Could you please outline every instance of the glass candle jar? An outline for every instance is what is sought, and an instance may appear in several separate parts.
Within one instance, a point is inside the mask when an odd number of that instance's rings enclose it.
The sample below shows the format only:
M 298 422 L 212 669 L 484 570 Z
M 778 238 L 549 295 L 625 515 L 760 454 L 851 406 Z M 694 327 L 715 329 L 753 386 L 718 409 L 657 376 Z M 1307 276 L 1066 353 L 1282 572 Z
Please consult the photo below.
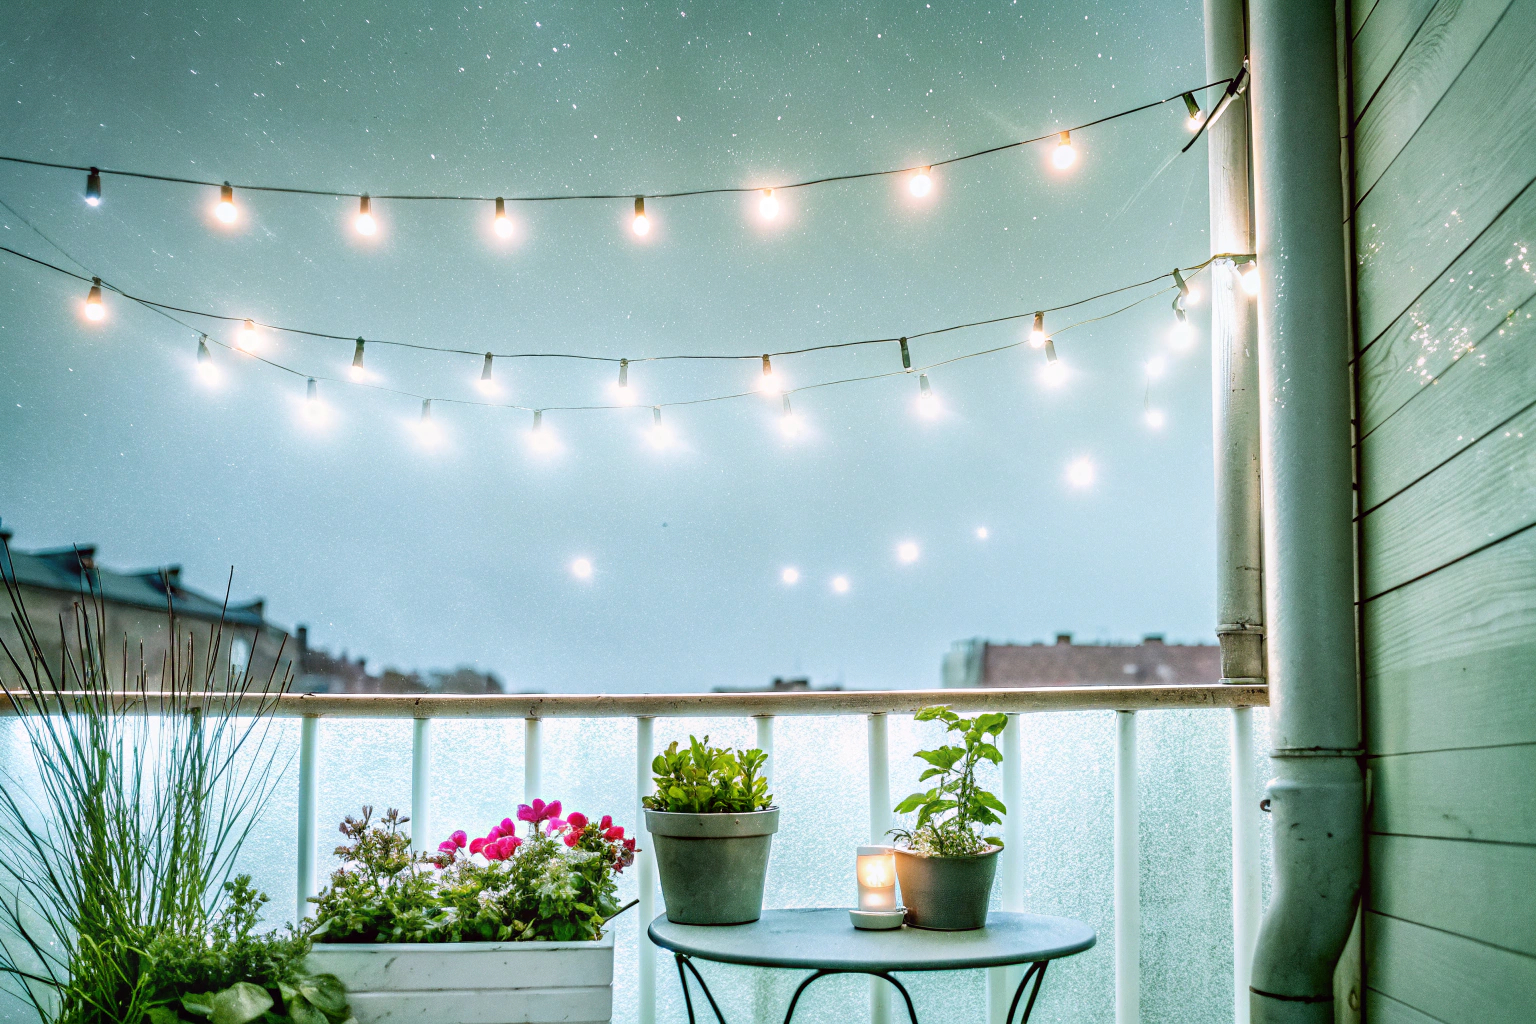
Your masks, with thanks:
M 888 846 L 861 846 L 857 848 L 856 873 L 858 888 L 858 909 L 865 912 L 880 911 L 892 911 L 896 909 L 896 876 L 893 850 Z

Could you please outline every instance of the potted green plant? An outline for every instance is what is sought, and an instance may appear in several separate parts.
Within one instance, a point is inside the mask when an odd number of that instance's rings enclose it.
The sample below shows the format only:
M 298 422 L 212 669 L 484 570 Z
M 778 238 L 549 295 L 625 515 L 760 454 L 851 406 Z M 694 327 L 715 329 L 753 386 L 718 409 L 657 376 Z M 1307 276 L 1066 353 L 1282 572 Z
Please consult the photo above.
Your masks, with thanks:
M 478 839 L 456 830 L 433 854 L 412 851 L 405 818 L 392 809 L 376 821 L 366 806 L 361 818 L 347 817 L 340 829 L 348 841 L 335 851 L 344 860 L 316 902 L 309 967 L 341 978 L 359 1024 L 431 1020 L 490 1022 L 539 1020 L 608 1021 L 612 1012 L 613 934 L 603 926 L 618 913 L 616 874 L 633 862 L 636 842 L 606 816 L 597 821 L 575 812 L 562 818 L 560 802 L 520 805 L 517 821 L 528 825 L 523 836 L 509 817 Z
M 894 808 L 898 814 L 918 812 L 914 827 L 890 830 L 898 840 L 895 852 L 897 876 L 909 926 L 938 930 L 966 930 L 984 927 L 1002 839 L 982 836 L 978 826 L 1000 824 L 999 813 L 1007 813 L 1003 803 L 977 784 L 976 773 L 982 761 L 1000 764 L 1003 756 L 989 738 L 999 735 L 1008 723 L 1005 714 L 995 713 L 963 718 L 944 706 L 922 708 L 915 716 L 917 721 L 943 721 L 948 733 L 960 733 L 960 743 L 914 754 L 928 764 L 919 781 L 937 780 L 935 787 L 909 795 Z
M 689 748 L 680 750 L 676 741 L 653 760 L 655 792 L 644 799 L 646 826 L 651 834 L 668 920 L 678 923 L 708 925 L 739 924 L 759 920 L 772 837 L 777 830 L 778 812 L 761 771 L 767 756 L 758 748 L 741 752 L 708 746 L 708 735 L 703 740 L 690 736 Z

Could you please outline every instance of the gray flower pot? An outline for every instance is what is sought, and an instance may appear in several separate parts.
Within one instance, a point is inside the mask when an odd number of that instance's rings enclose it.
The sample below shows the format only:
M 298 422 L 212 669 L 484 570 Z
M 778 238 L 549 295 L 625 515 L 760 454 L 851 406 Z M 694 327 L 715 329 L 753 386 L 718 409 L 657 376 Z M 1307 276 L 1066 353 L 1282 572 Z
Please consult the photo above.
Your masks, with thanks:
M 973 856 L 955 857 L 924 856 L 895 848 L 895 863 L 902 902 L 907 911 L 906 924 L 913 927 L 936 930 L 971 930 L 985 927 L 1000 846 L 994 846 L 984 853 Z
M 679 924 L 718 925 L 750 923 L 761 917 L 764 884 L 772 837 L 778 826 L 778 808 L 754 812 L 698 814 L 645 810 L 646 826 L 651 835 L 668 919 Z

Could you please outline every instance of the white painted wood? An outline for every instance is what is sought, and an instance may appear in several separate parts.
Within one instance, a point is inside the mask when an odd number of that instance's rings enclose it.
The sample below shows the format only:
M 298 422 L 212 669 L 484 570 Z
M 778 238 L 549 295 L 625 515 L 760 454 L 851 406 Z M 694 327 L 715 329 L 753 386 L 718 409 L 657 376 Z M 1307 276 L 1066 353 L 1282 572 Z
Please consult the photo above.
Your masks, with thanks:
M 1114 860 L 1115 1024 L 1140 1024 L 1140 919 L 1138 761 L 1135 711 L 1117 711 L 1117 734 L 1114 793 Z
M 1262 911 L 1261 902 L 1259 848 L 1260 823 L 1254 772 L 1254 743 L 1251 708 L 1232 710 L 1232 764 L 1231 768 L 1234 971 L 1234 1024 L 1248 1024 L 1250 1017 L 1250 982 Z
M 774 763 L 773 740 L 773 715 L 759 715 L 754 717 L 756 728 L 756 746 L 766 754 L 764 769 L 764 777 L 768 780 L 769 791 L 772 792 Z
M 542 780 L 542 768 L 540 722 L 538 718 L 530 717 L 524 719 L 524 799 L 527 804 L 541 796 Z
M 1001 736 L 1003 802 L 1007 809 L 1003 827 L 1004 851 L 999 857 L 1001 910 L 1011 912 L 1023 912 L 1023 825 L 1022 810 L 1023 798 L 1021 721 L 1019 714 L 1009 714 L 1007 726 Z M 988 1024 L 1004 1024 L 1010 1002 L 1024 970 L 1015 966 L 988 969 Z
M 318 734 L 319 718 L 308 716 L 302 719 L 300 736 L 299 787 L 297 802 L 297 845 L 296 922 L 304 920 L 310 913 L 309 899 L 318 894 L 316 878 L 317 770 Z
M 424 851 L 432 848 L 431 826 L 429 805 L 430 787 L 430 719 L 416 719 L 413 723 L 411 794 L 411 826 L 412 848 L 418 851 Z
M 886 834 L 893 821 L 889 784 L 888 733 L 887 715 L 882 712 L 868 715 L 867 752 L 868 756 L 867 769 L 870 815 L 870 843 L 878 845 L 890 842 Z M 871 977 L 869 981 L 870 1024 L 891 1024 L 891 986 L 882 979 Z
M 639 1024 L 654 1024 L 656 1013 L 656 951 L 645 930 L 657 914 L 655 904 L 655 867 L 652 852 L 642 847 L 636 850 L 635 867 L 638 891 L 638 1004 L 637 1017 Z M 647 717 L 636 718 L 636 832 L 644 819 L 643 799 L 652 792 L 654 777 L 651 770 L 654 745 L 654 719 Z

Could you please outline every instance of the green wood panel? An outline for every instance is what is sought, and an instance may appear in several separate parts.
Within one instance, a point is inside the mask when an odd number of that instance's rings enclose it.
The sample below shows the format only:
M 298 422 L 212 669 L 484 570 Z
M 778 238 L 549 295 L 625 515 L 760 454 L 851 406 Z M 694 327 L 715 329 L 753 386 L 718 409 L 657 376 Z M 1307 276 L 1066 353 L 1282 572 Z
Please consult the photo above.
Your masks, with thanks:
M 1396 413 L 1361 440 L 1360 476 L 1361 506 L 1369 512 L 1447 460 L 1470 447 L 1536 399 L 1536 297 L 1508 315 L 1497 328 L 1471 346 Z
M 1434 1018 L 1377 991 L 1367 988 L 1365 999 L 1365 1014 L 1363 1019 L 1373 1024 L 1442 1024 Z
M 1381 833 L 1536 845 L 1536 744 L 1516 746 L 1428 752 L 1371 758 L 1372 784 L 1371 831 Z M 1536 888 L 1529 891 L 1532 912 L 1536 912 Z
M 1446 1024 L 1530 1024 L 1536 1000 L 1536 959 L 1487 946 L 1464 938 L 1376 914 L 1365 915 L 1365 974 L 1369 987 Z
M 1399 836 L 1371 836 L 1369 847 L 1369 910 L 1446 931 L 1536 957 L 1536 894 L 1529 883 L 1536 878 L 1536 847 Z M 1510 898 L 1516 892 L 1525 893 L 1524 898 Z
M 1357 36 L 1372 15 L 1377 4 L 1377 0 L 1351 0 L 1348 4 L 1351 21 L 1351 38 Z
M 1410 141 L 1355 210 L 1358 310 L 1362 337 L 1374 338 L 1415 300 L 1536 176 L 1536 0 L 1514 0 L 1494 31 Z
M 1510 0 L 1438 0 L 1360 115 L 1355 133 L 1356 196 L 1364 196 L 1403 149 L 1483 43 L 1510 4 Z M 1418 5 L 1404 2 L 1400 7 L 1413 8 Z
M 1457 657 L 1404 667 L 1367 678 L 1362 699 L 1366 725 L 1366 747 L 1370 754 L 1393 754 L 1497 744 L 1536 742 L 1536 641 L 1507 647 L 1482 648 L 1474 642 L 1471 649 Z M 1461 632 L 1470 616 L 1456 608 L 1440 616 L 1457 620 L 1450 627 Z M 1536 610 L 1536 593 L 1526 592 L 1524 609 L 1529 619 Z M 1481 602 L 1476 581 L 1472 584 L 1473 595 Z M 1432 620 L 1425 626 L 1434 631 L 1439 624 Z M 1535 635 L 1527 623 L 1527 639 Z M 1441 573 L 1425 580 L 1437 580 Z
M 1379 6 L 1359 29 L 1352 46 L 1352 119 L 1357 122 L 1359 117 L 1418 31 L 1426 16 L 1435 5 L 1435 0 L 1396 0 Z
M 1536 236 L 1536 184 L 1530 184 L 1469 248 L 1382 333 L 1364 346 L 1356 363 L 1362 433 L 1367 435 L 1498 327 L 1513 312 L 1536 295 L 1536 275 L 1530 247 Z

